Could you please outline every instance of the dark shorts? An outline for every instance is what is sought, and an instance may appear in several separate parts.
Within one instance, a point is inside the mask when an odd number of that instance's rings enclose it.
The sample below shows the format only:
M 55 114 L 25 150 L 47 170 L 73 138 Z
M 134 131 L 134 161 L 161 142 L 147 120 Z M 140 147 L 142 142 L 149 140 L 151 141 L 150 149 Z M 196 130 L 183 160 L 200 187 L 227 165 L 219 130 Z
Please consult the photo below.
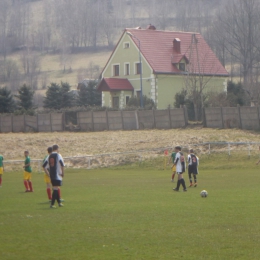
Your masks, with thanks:
M 196 166 L 190 165 L 188 167 L 188 174 L 198 174 L 198 170 Z
M 60 180 L 51 179 L 52 186 L 62 186 L 62 181 Z

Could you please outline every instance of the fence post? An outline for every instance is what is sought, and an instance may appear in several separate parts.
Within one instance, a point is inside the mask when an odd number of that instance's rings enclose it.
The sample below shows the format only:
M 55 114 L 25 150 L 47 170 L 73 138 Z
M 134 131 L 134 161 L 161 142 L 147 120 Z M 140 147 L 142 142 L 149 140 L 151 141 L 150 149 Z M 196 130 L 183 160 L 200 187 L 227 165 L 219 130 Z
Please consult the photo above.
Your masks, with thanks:
M 50 114 L 50 129 L 52 133 L 52 114 L 50 112 L 49 116 Z
M 36 124 L 37 132 L 39 132 L 39 114 L 37 112 L 36 119 Z
M 67 112 L 62 112 L 62 131 L 66 130 L 65 129 L 65 123 L 66 125 L 65 118 L 65 113 Z
M 139 111 L 135 110 L 135 114 L 136 124 L 136 129 L 139 130 L 139 121 L 138 112 Z
M 2 131 L 2 116 L 0 114 L 0 134 Z
M 124 123 L 123 114 L 123 110 L 121 110 L 121 116 L 122 128 L 124 131 Z
M 26 131 L 26 123 L 25 114 L 23 115 L 24 119 L 23 117 L 24 121 L 23 119 L 24 123 L 24 134 Z
M 251 156 L 250 144 L 248 142 L 248 157 L 250 160 Z
M 188 124 L 188 116 L 187 109 L 186 105 L 183 105 L 183 109 L 184 115 L 185 126 L 189 125 Z
M 13 123 L 13 113 L 11 116 L 11 122 L 12 126 L 11 124 L 12 130 L 12 132 L 14 132 Z
M 209 147 L 209 154 L 208 152 L 209 156 L 211 153 L 211 149 L 210 151 L 211 147 L 209 142 L 208 149 Z
M 222 126 L 223 130 L 225 128 L 223 116 L 223 107 L 221 105 L 221 114 Z
M 155 112 L 154 108 L 152 109 L 153 115 L 153 128 L 156 128 L 156 121 Z
M 230 156 L 231 155 L 230 148 L 230 143 L 228 143 L 228 155 Z
M 171 115 L 171 111 L 169 106 L 168 110 L 169 118 L 169 128 L 172 129 L 172 124 Z
M 241 116 L 240 105 L 238 104 L 237 106 L 238 114 L 239 128 L 242 129 L 242 123 Z
M 109 125 L 108 112 L 106 108 L 106 120 L 107 130 L 109 130 Z
M 92 125 L 92 131 L 94 131 L 94 113 L 92 109 L 91 111 Z
M 203 118 L 203 126 L 206 127 L 207 127 L 206 113 L 205 108 L 202 108 Z
M 259 111 L 259 107 L 257 105 L 256 109 L 258 120 L 258 131 L 260 128 L 260 124 Z

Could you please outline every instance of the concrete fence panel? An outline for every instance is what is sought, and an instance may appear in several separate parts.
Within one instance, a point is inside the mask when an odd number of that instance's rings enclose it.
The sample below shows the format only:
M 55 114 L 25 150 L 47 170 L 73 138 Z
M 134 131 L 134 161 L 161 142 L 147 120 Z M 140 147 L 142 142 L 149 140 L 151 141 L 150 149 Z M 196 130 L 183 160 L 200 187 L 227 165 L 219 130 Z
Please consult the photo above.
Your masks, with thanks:
M 138 118 L 137 111 L 122 111 L 123 125 L 123 129 L 126 130 L 135 130 L 139 128 L 138 122 Z
M 94 129 L 93 125 L 92 114 L 94 112 L 90 111 L 86 111 L 84 112 L 78 112 L 77 115 L 77 121 L 81 131 L 93 131 Z
M 225 127 L 223 126 L 222 109 L 221 107 L 215 107 L 211 108 L 206 108 L 205 111 L 206 126 L 210 128 L 221 128 Z
M 52 113 L 51 116 L 51 121 L 52 131 L 63 131 L 64 129 L 63 130 L 64 114 L 62 113 Z
M 36 132 L 38 129 L 37 122 L 37 118 L 38 117 L 34 116 L 25 115 L 25 132 Z
M 19 115 L 17 116 L 13 116 L 12 118 L 13 124 L 12 122 L 13 126 L 13 130 L 11 130 L 15 133 L 20 132 L 25 132 L 25 116 L 23 115 Z
M 171 127 L 171 120 L 170 111 L 168 110 L 154 110 L 155 126 L 156 129 L 170 129 Z
M 11 115 L 7 115 L 5 116 L 1 116 L 0 121 L 0 130 L 3 134 L 4 133 L 12 132 L 13 128 L 12 130 L 13 126 L 12 128 L 12 117 Z
M 107 113 L 107 111 L 94 111 L 93 114 L 93 119 L 94 131 L 101 131 L 108 130 Z
M 177 128 L 181 128 L 186 126 L 185 115 L 185 111 L 183 109 L 179 109 L 175 108 L 177 109 L 171 109 L 169 110 L 170 116 L 171 127 L 172 129 Z
M 223 120 L 224 128 L 240 128 L 240 118 L 239 107 L 223 107 L 222 110 Z
M 259 129 L 260 128 L 259 123 L 259 114 L 258 107 L 240 107 L 240 115 L 241 119 L 242 129 L 255 130 Z
M 108 126 L 109 130 L 122 130 L 123 128 L 123 123 L 121 111 L 109 111 L 107 112 L 108 120 Z
M 41 132 L 50 132 L 52 131 L 51 124 L 51 114 L 38 114 L 38 131 Z
M 152 110 L 140 110 L 142 111 L 138 111 L 138 115 L 139 127 L 141 129 L 151 129 L 155 128 L 154 111 Z

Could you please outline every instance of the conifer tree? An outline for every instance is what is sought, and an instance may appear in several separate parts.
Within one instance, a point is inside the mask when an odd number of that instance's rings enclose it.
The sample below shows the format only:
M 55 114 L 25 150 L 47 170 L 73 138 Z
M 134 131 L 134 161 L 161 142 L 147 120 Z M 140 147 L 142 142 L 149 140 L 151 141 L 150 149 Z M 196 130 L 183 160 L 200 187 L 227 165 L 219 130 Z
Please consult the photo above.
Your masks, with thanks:
M 33 100 L 34 92 L 30 87 L 25 84 L 18 90 L 19 95 L 17 95 L 18 100 L 18 107 L 23 109 L 28 110 L 33 108 Z
M 9 90 L 5 87 L 1 88 L 0 89 L 0 113 L 12 113 L 14 111 L 15 107 L 15 103 L 13 97 L 13 96 L 10 90 Z

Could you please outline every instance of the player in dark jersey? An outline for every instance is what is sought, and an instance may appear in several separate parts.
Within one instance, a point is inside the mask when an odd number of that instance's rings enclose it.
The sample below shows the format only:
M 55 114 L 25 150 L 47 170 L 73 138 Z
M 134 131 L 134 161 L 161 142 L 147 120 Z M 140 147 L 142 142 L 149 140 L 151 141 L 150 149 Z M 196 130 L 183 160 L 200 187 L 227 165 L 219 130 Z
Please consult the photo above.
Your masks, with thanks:
M 53 145 L 53 151 L 48 157 L 43 166 L 44 168 L 45 173 L 50 176 L 51 181 L 53 190 L 52 197 L 51 205 L 50 206 L 51 208 L 55 208 L 54 203 L 55 205 L 55 200 L 57 200 L 59 206 L 62 207 L 63 205 L 60 200 L 60 198 L 58 190 L 59 188 L 62 184 L 62 180 L 64 176 L 64 162 L 62 156 L 58 153 L 58 149 L 59 149 L 58 145 Z
M 197 182 L 198 166 L 199 158 L 195 155 L 193 149 L 191 149 L 189 150 L 188 161 L 188 172 L 190 183 L 189 187 L 193 187 L 192 176 L 193 174 L 194 182 L 194 187 L 197 187 Z

